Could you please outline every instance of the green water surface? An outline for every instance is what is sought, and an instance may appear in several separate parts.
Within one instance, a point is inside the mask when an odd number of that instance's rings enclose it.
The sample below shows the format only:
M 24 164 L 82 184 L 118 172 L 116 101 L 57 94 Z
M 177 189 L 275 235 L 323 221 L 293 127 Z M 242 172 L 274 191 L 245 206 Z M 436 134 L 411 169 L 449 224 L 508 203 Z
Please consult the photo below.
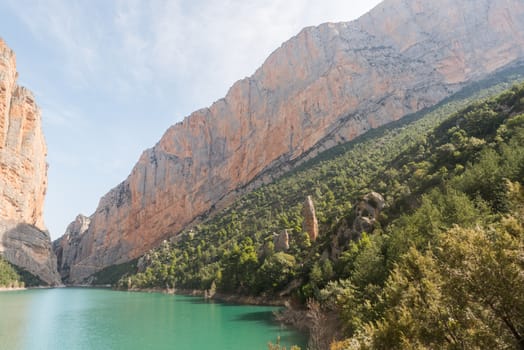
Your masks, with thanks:
M 198 297 L 177 296 L 160 294 L 121 292 L 100 289 L 62 288 L 0 293 L 0 349 L 16 350 L 21 349 L 52 349 L 85 350 L 121 349 L 236 350 L 266 350 L 268 341 L 274 341 L 280 336 L 282 344 L 289 346 L 296 343 L 304 348 L 305 337 L 273 321 L 272 312 L 278 309 L 274 307 L 234 305 L 207 301 Z

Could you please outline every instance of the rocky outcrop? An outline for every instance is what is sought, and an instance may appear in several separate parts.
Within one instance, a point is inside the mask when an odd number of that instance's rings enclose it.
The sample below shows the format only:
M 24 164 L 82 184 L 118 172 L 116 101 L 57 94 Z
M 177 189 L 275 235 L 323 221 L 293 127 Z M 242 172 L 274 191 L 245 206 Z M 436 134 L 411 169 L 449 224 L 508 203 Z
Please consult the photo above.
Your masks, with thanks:
M 145 151 L 127 179 L 102 198 L 87 231 L 79 243 L 75 261 L 71 265 L 72 281 L 80 281 L 104 267 L 136 258 L 168 237 L 175 235 L 194 221 L 224 207 L 240 193 L 270 181 L 283 172 L 326 149 L 352 139 L 368 130 L 401 118 L 405 115 L 433 105 L 468 84 L 502 68 L 520 61 L 524 56 L 524 2 L 516 0 L 386 0 L 369 13 L 350 23 L 326 24 L 305 29 L 274 52 L 253 75 L 234 84 L 226 96 L 208 108 L 201 109 L 169 129 L 155 147 Z
M 48 232 L 39 229 L 32 225 L 21 223 L 14 225 L 10 225 L 4 226 L 5 222 L 0 227 L 0 253 L 6 260 L 38 277 L 48 285 L 54 286 L 63 284 L 57 271 L 57 262 L 52 250 L 50 237 Z
M 382 195 L 373 191 L 364 196 L 361 200 L 356 203 L 353 208 L 353 213 L 339 221 L 336 233 L 332 238 L 330 250 L 332 259 L 337 259 L 346 248 L 351 241 L 357 241 L 361 239 L 362 233 L 371 233 L 375 227 L 377 221 L 386 204 Z
M 79 251 L 78 247 L 84 234 L 86 233 L 90 223 L 90 219 L 83 215 L 79 214 L 73 222 L 69 224 L 64 235 L 62 236 L 60 240 L 53 242 L 53 250 L 56 256 L 58 269 L 62 280 L 67 281 L 69 280 L 69 274 L 71 266 L 74 262 Z
M 303 225 L 303 231 L 308 233 L 311 243 L 317 240 L 319 233 L 318 225 L 318 221 L 316 215 L 314 204 L 311 196 L 308 196 L 305 201 L 303 207 L 302 214 L 304 218 Z
M 362 232 L 368 232 L 368 233 L 372 231 L 379 216 L 385 205 L 385 201 L 382 195 L 376 192 L 372 192 L 363 197 L 363 198 L 355 207 L 355 218 L 353 222 L 353 233 L 358 236 L 356 239 L 359 237 Z
M 0 251 L 8 261 L 33 273 L 49 284 L 59 284 L 60 280 L 56 271 L 56 261 L 51 249 L 50 239 L 43 222 L 43 208 L 47 182 L 46 146 L 41 126 L 41 115 L 31 91 L 17 85 L 16 59 L 12 50 L 0 38 Z
M 273 241 L 274 245 L 274 248 L 276 252 L 280 252 L 289 250 L 290 247 L 289 242 L 289 235 L 288 230 L 284 230 L 279 234 L 273 233 L 274 237 Z

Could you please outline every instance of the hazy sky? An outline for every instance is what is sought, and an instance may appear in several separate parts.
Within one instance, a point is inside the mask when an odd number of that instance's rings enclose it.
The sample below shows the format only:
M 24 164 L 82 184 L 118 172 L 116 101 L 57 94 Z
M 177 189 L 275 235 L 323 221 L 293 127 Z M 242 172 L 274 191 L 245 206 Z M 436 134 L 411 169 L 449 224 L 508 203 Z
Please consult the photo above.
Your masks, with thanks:
M 16 53 L 20 84 L 32 90 L 42 111 L 44 130 L 48 147 L 49 179 L 45 210 L 45 221 L 53 239 L 58 238 L 78 213 L 92 215 L 101 196 L 126 178 L 143 150 L 153 146 L 167 128 L 195 110 L 207 106 L 224 95 L 235 81 L 250 75 L 260 66 L 268 55 L 304 27 L 329 22 L 348 21 L 356 18 L 378 4 L 378 0 L 76 0 L 0 0 L 0 35 Z

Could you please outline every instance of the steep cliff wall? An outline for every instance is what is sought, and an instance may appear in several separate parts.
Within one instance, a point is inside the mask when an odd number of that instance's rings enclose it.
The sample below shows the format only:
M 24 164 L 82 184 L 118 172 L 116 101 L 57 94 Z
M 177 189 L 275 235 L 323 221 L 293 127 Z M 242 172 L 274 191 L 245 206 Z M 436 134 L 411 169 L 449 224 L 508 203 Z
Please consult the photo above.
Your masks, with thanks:
M 40 112 L 30 91 L 17 85 L 16 59 L 14 53 L 6 45 L 0 38 L 0 251 L 10 262 L 23 268 L 36 275 L 49 284 L 60 284 L 56 266 L 56 260 L 52 251 L 50 239 L 43 222 L 43 208 L 47 182 L 46 146 L 41 127 L 41 119 Z
M 90 223 L 90 219 L 83 215 L 78 215 L 74 221 L 69 224 L 64 235 L 60 239 L 53 242 L 53 251 L 55 252 L 57 259 L 57 265 L 60 275 L 63 280 L 69 280 L 70 270 L 71 266 L 75 263 L 77 255 L 82 253 L 78 248 L 83 236 L 87 231 Z
M 127 179 L 102 198 L 87 230 L 75 249 L 68 249 L 75 254 L 70 267 L 70 282 L 79 282 L 101 268 L 135 258 L 167 237 L 175 234 L 199 216 L 227 203 L 243 188 L 271 180 L 271 170 L 307 155 L 311 156 L 338 143 L 350 140 L 370 129 L 401 118 L 405 115 L 435 104 L 470 82 L 524 58 L 524 2 L 516 0 L 387 0 L 357 21 L 306 28 L 275 51 L 253 75 L 234 84 L 226 96 L 209 107 L 195 112 L 183 121 L 170 128 L 155 147 L 145 151 Z

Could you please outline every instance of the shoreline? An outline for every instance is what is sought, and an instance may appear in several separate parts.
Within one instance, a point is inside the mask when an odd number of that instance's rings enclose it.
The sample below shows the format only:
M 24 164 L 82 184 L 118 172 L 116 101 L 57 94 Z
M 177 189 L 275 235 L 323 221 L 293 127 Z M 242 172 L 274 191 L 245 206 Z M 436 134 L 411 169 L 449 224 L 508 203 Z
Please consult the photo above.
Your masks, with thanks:
M 17 291 L 28 290 L 28 288 L 24 287 L 0 287 L 0 292 L 8 292 Z
M 240 295 L 236 294 L 216 293 L 209 295 L 207 291 L 195 289 L 176 289 L 154 288 L 134 288 L 130 289 L 112 289 L 118 291 L 138 292 L 147 293 L 159 293 L 171 295 L 179 295 L 188 296 L 203 297 L 207 300 L 213 300 L 226 303 L 232 303 L 244 305 L 267 306 L 276 306 L 288 308 L 291 308 L 292 301 L 288 298 L 274 298 Z M 92 288 L 96 288 L 96 286 L 91 286 Z
M 61 285 L 57 286 L 40 286 L 20 287 L 0 287 L 0 292 L 20 291 L 32 290 L 41 289 L 48 289 L 61 288 L 65 288 L 65 286 Z
M 157 293 L 171 295 L 177 295 L 198 297 L 202 297 L 206 300 L 211 300 L 226 303 L 243 305 L 264 306 L 269 306 L 282 307 L 289 311 L 305 311 L 297 307 L 291 298 L 274 298 L 259 296 L 250 296 L 234 294 L 222 293 L 218 292 L 210 295 L 208 291 L 195 289 L 176 289 L 154 288 L 144 288 L 118 289 L 114 288 L 110 285 L 83 285 L 70 285 L 48 286 L 22 287 L 0 287 L 0 292 L 21 291 L 25 290 L 40 289 L 69 288 L 105 289 L 113 291 L 123 291 L 141 293 Z M 292 324 L 295 322 L 289 322 Z

